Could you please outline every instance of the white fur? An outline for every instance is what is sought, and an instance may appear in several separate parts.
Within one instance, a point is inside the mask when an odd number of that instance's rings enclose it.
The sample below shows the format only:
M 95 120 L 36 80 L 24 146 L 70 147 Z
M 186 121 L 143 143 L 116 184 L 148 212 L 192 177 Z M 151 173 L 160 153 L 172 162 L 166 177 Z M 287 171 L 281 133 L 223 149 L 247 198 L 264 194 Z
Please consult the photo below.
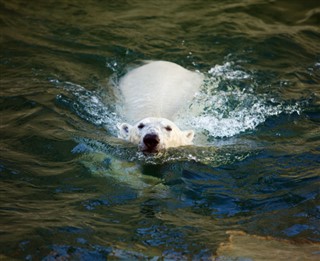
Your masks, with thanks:
M 195 133 L 191 130 L 185 131 L 181 131 L 173 122 L 169 120 L 164 118 L 160 118 L 148 117 L 138 122 L 133 126 L 127 123 L 122 123 L 119 127 L 119 138 L 127 140 L 135 144 L 138 144 L 140 150 L 142 151 L 157 152 L 171 147 L 175 147 L 185 145 L 191 145 Z M 143 141 L 147 134 L 156 135 L 159 139 L 159 144 L 150 151 Z M 144 126 L 140 129 L 139 126 Z
M 140 150 L 145 151 L 157 152 L 166 148 L 192 144 L 192 140 L 194 135 L 194 131 L 181 131 L 172 121 L 176 113 L 188 103 L 202 84 L 203 77 L 200 73 L 192 72 L 174 63 L 162 61 L 156 61 L 148 63 L 129 72 L 121 79 L 119 84 L 121 92 L 123 96 L 123 105 L 122 107 L 123 113 L 128 121 L 135 124 L 124 123 L 119 125 L 119 137 L 139 145 Z M 159 139 L 159 143 L 155 148 L 149 149 L 144 142 L 144 137 L 149 134 L 156 135 Z M 143 128 L 138 127 L 142 124 Z

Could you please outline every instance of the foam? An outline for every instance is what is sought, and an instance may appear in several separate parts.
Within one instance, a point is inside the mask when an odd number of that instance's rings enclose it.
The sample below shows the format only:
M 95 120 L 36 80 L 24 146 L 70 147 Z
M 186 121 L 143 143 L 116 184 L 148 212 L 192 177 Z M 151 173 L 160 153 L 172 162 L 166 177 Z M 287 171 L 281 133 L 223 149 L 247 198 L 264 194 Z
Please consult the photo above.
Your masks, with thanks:
M 244 88 L 238 86 L 239 82 L 251 78 L 250 74 L 238 69 L 233 71 L 232 64 L 228 62 L 223 65 L 216 65 L 209 70 L 204 84 L 201 90 L 194 98 L 187 111 L 179 114 L 179 121 L 182 125 L 191 127 L 198 131 L 206 133 L 207 136 L 212 138 L 231 137 L 246 131 L 255 129 L 260 124 L 264 123 L 269 117 L 276 116 L 282 113 L 290 114 L 295 112 L 300 113 L 300 107 L 298 103 L 291 105 L 286 105 L 283 101 L 278 101 L 273 97 L 268 96 L 268 94 L 256 94 L 253 90 L 253 86 L 248 85 Z M 221 82 L 227 80 L 227 86 L 225 82 L 221 88 Z

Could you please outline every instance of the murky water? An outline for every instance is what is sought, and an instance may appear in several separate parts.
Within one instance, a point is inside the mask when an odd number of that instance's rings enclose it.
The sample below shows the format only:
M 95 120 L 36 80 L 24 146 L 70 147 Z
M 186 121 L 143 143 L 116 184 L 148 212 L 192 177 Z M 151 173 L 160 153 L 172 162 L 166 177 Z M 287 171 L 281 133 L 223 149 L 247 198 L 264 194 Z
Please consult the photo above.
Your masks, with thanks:
M 276 242 L 282 250 L 288 248 L 297 258 L 302 250 L 305 260 L 319 259 L 320 253 L 320 90 L 320 5 L 315 1 L 207 1 L 203 0 L 163 1 L 0 1 L 1 47 L 1 165 L 1 215 L 0 260 L 104 260 L 108 259 L 139 260 L 259 260 L 259 253 L 266 258 L 276 247 L 265 242 Z M 116 125 L 123 117 L 117 110 L 117 81 L 130 68 L 140 64 L 145 60 L 165 60 L 177 63 L 191 70 L 197 70 L 205 75 L 205 81 L 200 91 L 179 117 L 177 125 L 194 129 L 197 134 L 195 146 L 172 149 L 156 157 L 145 157 L 135 147 L 116 138 Z M 221 243 L 231 243 L 230 249 L 221 249 Z

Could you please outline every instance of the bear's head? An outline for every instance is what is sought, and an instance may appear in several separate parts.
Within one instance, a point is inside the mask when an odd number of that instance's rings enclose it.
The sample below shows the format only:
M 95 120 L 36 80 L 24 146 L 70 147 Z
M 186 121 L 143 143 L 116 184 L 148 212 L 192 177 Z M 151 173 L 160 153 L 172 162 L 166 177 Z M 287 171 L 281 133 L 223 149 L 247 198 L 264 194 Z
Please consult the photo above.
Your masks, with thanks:
M 162 150 L 164 150 L 170 147 L 176 147 L 186 145 L 191 145 L 194 135 L 194 131 L 190 130 L 186 131 L 181 131 L 173 122 L 169 120 L 164 118 L 160 118 L 148 117 L 138 122 L 133 126 L 127 123 L 123 123 L 118 125 L 119 131 L 118 137 L 131 142 L 138 145 L 139 149 L 143 152 L 150 153 L 156 153 Z

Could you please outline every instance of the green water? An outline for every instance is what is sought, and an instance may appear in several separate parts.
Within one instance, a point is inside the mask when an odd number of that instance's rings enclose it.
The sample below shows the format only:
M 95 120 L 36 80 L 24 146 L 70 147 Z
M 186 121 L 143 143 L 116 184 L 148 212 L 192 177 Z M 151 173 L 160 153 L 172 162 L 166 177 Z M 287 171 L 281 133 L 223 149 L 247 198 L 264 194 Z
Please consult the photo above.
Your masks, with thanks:
M 308 252 L 308 257 L 319 259 L 320 221 L 320 5 L 316 0 L 300 1 L 209 1 L 205 0 L 155 1 L 97 1 L 36 1 L 0 0 L 1 107 L 0 184 L 0 260 L 213 260 L 247 260 L 254 257 L 241 252 L 235 255 L 227 251 L 222 257 L 218 251 L 221 243 L 228 242 L 228 231 L 233 230 L 292 243 L 293 250 L 299 250 L 304 242 L 319 248 Z M 204 74 L 206 81 L 199 94 L 178 121 L 179 125 L 194 129 L 197 134 L 195 146 L 170 150 L 159 157 L 146 157 L 138 152 L 136 147 L 118 140 L 115 125 L 123 120 L 116 110 L 116 83 L 128 68 L 140 64 L 145 60 L 167 60 Z M 253 253 L 259 253 L 262 243 L 257 240 L 253 247 Z

